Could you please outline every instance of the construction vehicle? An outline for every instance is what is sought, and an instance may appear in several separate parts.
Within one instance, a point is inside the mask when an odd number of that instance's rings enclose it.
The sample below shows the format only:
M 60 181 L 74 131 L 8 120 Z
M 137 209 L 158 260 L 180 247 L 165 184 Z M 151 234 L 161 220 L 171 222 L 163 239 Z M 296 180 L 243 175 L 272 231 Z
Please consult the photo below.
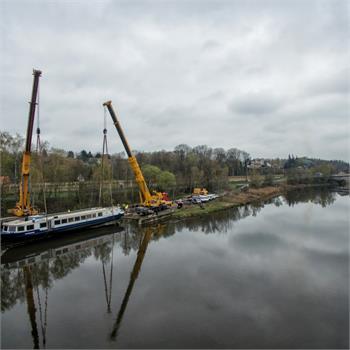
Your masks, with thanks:
M 152 194 L 149 190 L 140 167 L 135 156 L 133 155 L 120 124 L 120 123 L 112 106 L 112 101 L 107 101 L 102 104 L 108 109 L 108 110 L 122 142 L 128 157 L 128 161 L 135 176 L 135 179 L 139 187 L 140 201 L 141 205 L 150 208 L 154 210 L 160 210 L 165 209 L 172 205 L 172 203 L 169 199 L 167 193 L 163 192 L 159 192 L 153 191 Z
M 39 78 L 42 72 L 38 70 L 33 70 L 34 79 L 33 80 L 32 94 L 30 104 L 28 120 L 26 139 L 25 149 L 23 153 L 21 173 L 21 177 L 19 193 L 19 202 L 16 203 L 16 207 L 8 211 L 12 214 L 19 217 L 31 215 L 35 215 L 39 212 L 32 207 L 30 202 L 29 181 L 30 171 L 31 155 L 31 151 L 32 137 L 34 121 L 35 113 L 37 102 L 38 89 L 39 83 Z
M 193 191 L 193 195 L 208 195 L 208 191 L 204 188 L 194 188 Z

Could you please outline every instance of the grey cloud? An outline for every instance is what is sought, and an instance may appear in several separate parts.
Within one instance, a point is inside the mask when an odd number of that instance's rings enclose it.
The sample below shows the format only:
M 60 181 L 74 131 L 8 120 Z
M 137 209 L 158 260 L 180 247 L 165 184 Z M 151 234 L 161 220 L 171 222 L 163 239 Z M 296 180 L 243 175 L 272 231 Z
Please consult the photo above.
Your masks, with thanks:
M 306 92 L 312 95 L 336 94 L 349 94 L 350 88 L 350 68 L 344 69 L 335 73 L 334 75 L 326 77 L 321 77 L 314 81 L 306 88 Z
M 273 96 L 263 93 L 265 94 L 247 94 L 240 97 L 234 99 L 229 106 L 232 111 L 237 112 L 241 114 L 256 115 L 270 113 L 277 111 L 281 107 L 283 103 L 282 99 L 275 96 Z
M 350 140 L 349 139 L 349 133 L 348 131 L 343 129 L 344 128 L 340 128 L 339 132 L 335 133 L 329 133 L 324 136 L 324 140 L 330 142 L 334 142 L 338 143 L 343 144 L 347 142 L 349 145 Z
M 179 143 L 199 144 L 246 149 L 253 157 L 274 156 L 283 157 L 297 147 L 298 154 L 307 154 L 312 149 L 312 156 L 349 159 L 345 138 L 330 147 L 323 142 L 323 136 L 335 135 L 342 130 L 339 125 L 348 126 L 349 95 L 348 76 L 349 47 L 345 43 L 349 28 L 345 2 L 327 1 L 172 1 L 162 2 L 92 1 L 87 4 L 83 1 L 65 2 L 5 1 L 1 3 L 0 41 L 3 54 L 0 64 L 1 129 L 24 134 L 33 67 L 42 69 L 41 90 L 42 137 L 56 147 L 65 147 L 78 151 L 82 148 L 93 147 L 92 151 L 99 151 L 101 126 L 103 121 L 102 101 L 110 98 L 119 111 L 123 126 L 134 148 L 142 150 L 171 149 Z M 304 147 L 298 136 L 303 133 L 309 136 L 308 145 Z M 121 147 L 116 141 L 111 151 L 120 151 Z M 155 140 L 152 136 L 155 130 L 163 136 Z
M 209 51 L 219 47 L 220 45 L 218 41 L 214 40 L 207 40 L 203 43 L 202 48 L 204 51 L 209 50 Z
M 272 253 L 276 251 L 286 250 L 288 247 L 288 243 L 276 235 L 267 232 L 255 233 L 246 233 L 244 232 L 230 238 L 230 245 L 234 246 L 238 245 L 240 249 L 248 250 L 252 253 L 257 255 L 261 254 Z

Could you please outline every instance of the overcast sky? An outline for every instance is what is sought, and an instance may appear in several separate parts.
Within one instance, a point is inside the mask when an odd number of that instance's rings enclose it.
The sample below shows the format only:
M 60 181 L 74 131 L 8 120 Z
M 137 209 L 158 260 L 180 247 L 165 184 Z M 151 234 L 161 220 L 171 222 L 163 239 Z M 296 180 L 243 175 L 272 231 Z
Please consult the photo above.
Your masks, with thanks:
M 185 143 L 191 146 L 206 144 L 212 147 L 239 148 L 248 151 L 252 157 L 286 157 L 290 154 L 329 159 L 350 160 L 349 39 L 350 8 L 347 0 L 311 1 L 183 1 L 30 1 L 0 0 L 1 50 L 1 95 L 0 130 L 25 134 L 32 83 L 32 68 L 43 70 L 40 82 L 40 123 L 43 138 L 54 147 L 77 151 L 84 149 L 101 152 L 104 111 L 102 105 L 105 100 L 112 99 L 131 147 L 136 150 L 154 151 L 161 149 L 171 150 L 178 144 Z M 122 144 L 108 116 L 108 133 L 110 153 L 122 151 Z

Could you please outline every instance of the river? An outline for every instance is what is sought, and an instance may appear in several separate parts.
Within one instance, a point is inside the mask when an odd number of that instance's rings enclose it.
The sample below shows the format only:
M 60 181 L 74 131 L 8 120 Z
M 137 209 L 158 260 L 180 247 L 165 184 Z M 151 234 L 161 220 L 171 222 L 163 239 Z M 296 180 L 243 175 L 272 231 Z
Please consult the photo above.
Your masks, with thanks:
M 3 255 L 1 272 L 2 348 L 274 348 L 349 348 L 349 197 L 324 190 L 295 192 L 274 199 L 268 202 L 219 212 L 206 217 L 142 228 L 130 226 L 92 230 L 6 251 Z

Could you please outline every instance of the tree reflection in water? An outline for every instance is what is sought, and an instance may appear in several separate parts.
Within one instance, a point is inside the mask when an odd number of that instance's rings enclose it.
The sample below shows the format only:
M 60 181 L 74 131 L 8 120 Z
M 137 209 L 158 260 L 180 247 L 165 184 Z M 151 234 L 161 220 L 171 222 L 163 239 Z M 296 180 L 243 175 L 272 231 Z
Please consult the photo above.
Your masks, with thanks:
M 309 202 L 320 205 L 323 207 L 333 204 L 336 198 L 336 192 L 330 191 L 327 187 L 321 188 L 314 188 L 312 187 L 310 188 L 307 187 L 303 189 L 298 191 L 291 191 L 287 193 L 284 197 L 286 202 L 289 206 L 293 206 L 298 203 L 305 203 Z
M 251 216 L 256 216 L 265 205 L 271 205 L 280 206 L 285 204 L 292 206 L 301 202 L 311 202 L 325 207 L 335 202 L 336 194 L 326 189 L 312 189 L 308 188 L 301 191 L 291 191 L 284 196 L 278 197 L 264 203 L 256 203 L 222 211 L 204 217 L 191 219 L 159 226 L 141 229 L 138 227 L 128 226 L 120 233 L 109 233 L 96 237 L 92 235 L 89 239 L 76 240 L 72 243 L 66 241 L 39 248 L 34 245 L 24 248 L 14 248 L 2 255 L 1 284 L 1 307 L 2 313 L 12 308 L 18 303 L 26 301 L 32 332 L 34 347 L 38 347 L 40 336 L 42 346 L 46 347 L 46 332 L 49 290 L 53 287 L 54 281 L 63 278 L 77 268 L 89 257 L 93 256 L 97 261 L 101 261 L 107 312 L 111 313 L 111 307 L 113 266 L 115 261 L 114 246 L 119 245 L 123 254 L 128 256 L 131 250 L 138 251 L 136 260 L 130 276 L 130 280 L 117 315 L 117 319 L 110 336 L 115 340 L 127 306 L 128 301 L 142 265 L 150 240 L 156 241 L 161 237 L 168 237 L 185 228 L 191 231 L 200 231 L 206 234 L 224 234 L 230 231 L 238 220 Z M 38 323 L 40 323 L 41 336 L 38 331 Z
M 201 217 L 199 221 L 198 218 L 192 218 L 185 221 L 181 221 L 175 224 L 176 230 L 181 230 L 185 228 L 191 231 L 197 232 L 200 231 L 206 234 L 209 234 L 213 233 L 218 234 L 226 233 L 231 230 L 234 225 L 236 221 L 252 215 L 252 216 L 256 216 L 261 209 L 263 208 L 264 204 L 262 203 L 254 203 L 254 204 L 237 207 L 224 210 L 216 212 L 204 217 Z
M 29 252 L 20 248 L 14 248 L 2 256 L 1 282 L 1 308 L 3 312 L 13 307 L 18 301 L 23 302 L 25 298 L 24 288 L 26 284 L 22 267 L 29 264 L 32 266 L 33 280 L 34 287 L 51 288 L 54 280 L 62 279 L 83 263 L 92 253 L 96 260 L 100 260 L 105 267 L 111 261 L 114 244 L 118 244 L 122 249 L 124 255 L 128 255 L 131 250 L 138 251 L 143 235 L 139 228 L 130 226 L 119 233 L 88 240 L 81 240 L 71 245 L 57 247 L 37 252 L 35 244 Z M 256 203 L 217 212 L 205 217 L 190 219 L 174 223 L 168 223 L 161 233 L 157 232 L 152 235 L 152 240 L 158 240 L 160 236 L 169 237 L 179 230 L 186 228 L 191 231 L 200 231 L 206 234 L 218 234 L 225 233 L 232 229 L 236 221 L 247 217 L 257 215 L 266 204 L 271 204 L 279 206 L 286 202 L 290 207 L 301 202 L 310 202 L 321 205 L 323 207 L 332 204 L 335 200 L 335 193 L 325 189 L 306 188 L 301 191 L 289 191 L 285 196 L 277 197 L 264 203 Z M 8 253 L 12 253 L 9 260 Z
M 27 247 L 19 247 L 11 249 L 3 254 L 2 258 L 1 281 L 1 308 L 2 312 L 11 309 L 18 301 L 22 302 L 26 301 L 33 341 L 33 348 L 39 348 L 41 338 L 42 347 L 46 348 L 46 335 L 49 289 L 51 289 L 55 280 L 60 280 L 82 264 L 88 256 L 94 255 L 97 260 L 101 260 L 103 265 L 110 261 L 113 270 L 113 247 L 115 238 L 118 234 L 110 234 L 105 237 L 93 238 L 89 240 L 81 240 L 72 244 L 67 244 L 67 239 L 63 240 L 66 244 L 57 246 L 57 240 L 52 244 L 54 247 L 45 251 L 37 247 L 39 251 L 35 251 L 35 245 L 31 245 Z M 111 269 L 110 280 L 110 291 L 108 295 L 106 293 L 107 309 L 110 309 L 112 274 Z M 41 335 L 38 331 L 38 320 L 40 324 Z

